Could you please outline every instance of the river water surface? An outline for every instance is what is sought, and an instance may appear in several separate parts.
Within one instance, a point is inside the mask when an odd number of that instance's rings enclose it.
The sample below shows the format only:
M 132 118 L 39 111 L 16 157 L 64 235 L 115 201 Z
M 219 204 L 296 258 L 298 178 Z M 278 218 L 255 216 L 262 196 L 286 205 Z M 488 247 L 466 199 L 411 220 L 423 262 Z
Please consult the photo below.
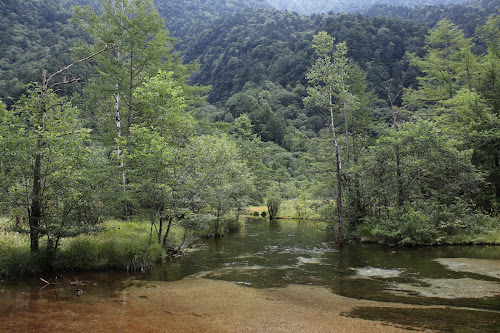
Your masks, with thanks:
M 20 281 L 5 281 L 0 283 L 0 331 L 5 332 L 292 332 L 398 332 L 410 330 L 453 332 L 500 332 L 500 248 L 494 246 L 414 248 L 406 249 L 357 244 L 338 249 L 326 233 L 325 224 L 307 221 L 283 220 L 270 224 L 265 220 L 249 220 L 239 232 L 226 237 L 201 242 L 199 250 L 188 256 L 174 259 L 141 274 L 129 274 L 114 272 L 92 272 L 44 276 L 51 284 L 47 286 L 37 278 Z

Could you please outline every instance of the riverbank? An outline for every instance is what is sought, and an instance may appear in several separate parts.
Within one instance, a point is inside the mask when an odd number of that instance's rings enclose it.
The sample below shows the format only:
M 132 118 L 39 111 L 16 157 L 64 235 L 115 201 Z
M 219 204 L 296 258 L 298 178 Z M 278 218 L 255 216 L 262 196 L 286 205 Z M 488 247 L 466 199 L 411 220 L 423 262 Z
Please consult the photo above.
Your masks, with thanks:
M 369 230 L 355 231 L 348 231 L 349 227 L 345 225 L 345 230 L 348 242 L 373 243 L 388 245 L 396 247 L 413 246 L 446 246 L 451 245 L 462 246 L 479 245 L 477 246 L 488 245 L 500 245 L 500 218 L 491 218 L 490 225 L 477 228 L 482 231 L 475 230 L 468 232 L 459 232 L 450 235 L 446 234 L 437 237 L 433 241 L 405 245 L 388 243 L 386 238 L 378 236 Z M 324 221 L 325 219 L 318 211 L 311 208 L 315 206 L 313 201 L 305 204 L 296 200 L 285 200 L 282 204 L 276 218 L 278 220 L 282 219 L 287 220 L 299 220 Z M 246 209 L 246 217 L 254 217 L 259 216 L 267 218 L 267 206 L 253 206 Z M 336 230 L 336 224 L 335 226 L 327 228 L 333 232 Z M 330 221 L 329 223 L 337 223 Z
M 55 255 L 44 251 L 34 255 L 30 253 L 28 235 L 10 231 L 0 231 L 0 278 L 12 277 L 29 276 L 43 272 L 55 271 L 59 272 L 116 269 L 126 271 L 143 271 L 149 269 L 166 258 L 165 249 L 158 243 L 154 231 L 152 236 L 149 222 L 128 222 L 111 220 L 104 223 L 104 231 L 89 235 L 83 235 L 62 240 L 61 245 Z M 438 241 L 429 245 L 500 245 L 500 230 L 479 235 L 458 235 L 442 238 Z M 309 215 L 293 213 L 292 204 L 288 203 L 277 218 L 281 219 L 294 219 L 318 221 L 312 210 L 308 211 Z M 169 238 L 170 246 L 175 249 L 181 242 L 183 237 L 183 227 L 175 226 L 172 230 Z M 252 218 L 267 211 L 266 206 L 248 208 L 245 216 Z M 352 238 L 352 242 L 382 243 L 375 237 Z M 193 234 L 191 240 L 204 236 Z M 321 230 L 326 234 L 326 223 Z
M 291 285 L 285 288 L 261 289 L 244 287 L 232 282 L 188 278 L 175 282 L 137 282 L 133 280 L 124 282 L 125 288 L 111 297 L 98 297 L 91 288 L 79 296 L 75 293 L 66 297 L 57 297 L 63 293 L 56 288 L 45 288 L 32 297 L 18 295 L 16 299 L 0 304 L 0 332 L 52 332 L 56 331 L 73 332 L 208 332 L 220 333 L 227 332 L 381 332 L 387 333 L 408 332 L 412 330 L 381 322 L 349 317 L 349 312 L 357 308 L 368 307 L 393 308 L 424 308 L 416 306 L 352 299 L 336 295 L 321 287 Z M 100 289 L 94 286 L 94 290 Z
M 55 271 L 59 272 L 114 269 L 129 271 L 143 271 L 150 268 L 158 262 L 165 258 L 165 251 L 155 238 L 150 239 L 150 227 L 149 223 L 133 222 L 127 222 L 111 220 L 103 223 L 103 231 L 92 234 L 83 234 L 76 237 L 62 239 L 59 249 L 54 253 L 43 250 L 44 244 L 42 238 L 42 250 L 34 255 L 30 251 L 30 244 L 28 235 L 12 231 L 0 231 L 0 273 L 0 277 L 10 277 L 29 276 L 42 272 Z M 181 238 L 181 231 L 173 230 L 174 237 Z

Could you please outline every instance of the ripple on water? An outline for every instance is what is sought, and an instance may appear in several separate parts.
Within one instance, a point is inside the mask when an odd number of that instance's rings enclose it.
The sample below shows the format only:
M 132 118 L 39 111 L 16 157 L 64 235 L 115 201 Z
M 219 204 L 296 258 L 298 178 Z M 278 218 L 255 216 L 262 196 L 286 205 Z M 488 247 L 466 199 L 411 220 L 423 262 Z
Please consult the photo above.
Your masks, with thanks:
M 272 269 L 273 270 L 284 270 L 296 268 L 295 266 L 283 265 L 270 267 L 258 265 L 246 266 L 239 266 L 235 265 L 233 266 L 227 266 L 217 269 L 199 272 L 188 276 L 188 278 L 196 279 L 205 278 L 217 278 L 226 275 L 235 273 L 239 273 L 239 274 L 243 273 L 253 274 L 258 271 L 268 270 Z
M 302 254 L 317 255 L 321 255 L 325 253 L 333 252 L 337 252 L 336 251 L 335 249 L 327 248 L 320 248 L 314 247 L 309 249 L 305 248 L 291 247 L 287 247 L 285 248 L 278 253 L 283 254 Z
M 300 256 L 300 257 L 297 258 L 298 262 L 297 261 L 296 267 L 299 267 L 306 264 L 321 264 L 321 262 L 323 258 L 317 258 L 319 257 L 313 258 L 308 258 Z

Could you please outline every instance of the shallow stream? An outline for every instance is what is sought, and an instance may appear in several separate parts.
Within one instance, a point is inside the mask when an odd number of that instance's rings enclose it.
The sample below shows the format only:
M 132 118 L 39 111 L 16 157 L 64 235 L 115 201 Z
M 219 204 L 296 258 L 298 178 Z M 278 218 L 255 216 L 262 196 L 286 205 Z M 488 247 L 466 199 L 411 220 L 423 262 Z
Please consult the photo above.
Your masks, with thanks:
M 227 237 L 200 242 L 200 249 L 191 255 L 171 260 L 143 274 L 129 274 L 113 272 L 91 272 L 44 277 L 53 284 L 46 286 L 38 279 L 0 282 L 0 331 L 40 332 L 45 331 L 78 331 L 83 327 L 96 332 L 153 332 L 198 332 L 300 332 L 304 331 L 339 332 L 343 330 L 365 332 L 414 329 L 450 332 L 500 332 L 500 247 L 486 246 L 465 247 L 461 246 L 421 248 L 392 248 L 371 244 L 352 244 L 338 250 L 325 231 L 325 224 L 308 221 L 279 220 L 271 225 L 264 219 L 248 221 L 240 231 Z M 73 282 L 84 282 L 80 287 Z M 83 289 L 80 296 L 76 289 Z

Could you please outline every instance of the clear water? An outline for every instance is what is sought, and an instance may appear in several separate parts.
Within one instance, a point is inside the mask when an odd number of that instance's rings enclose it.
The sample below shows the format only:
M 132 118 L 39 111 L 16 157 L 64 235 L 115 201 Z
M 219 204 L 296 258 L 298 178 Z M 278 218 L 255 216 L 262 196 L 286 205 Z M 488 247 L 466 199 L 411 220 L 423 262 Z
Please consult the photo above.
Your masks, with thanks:
M 262 218 L 248 221 L 240 231 L 224 238 L 201 241 L 199 250 L 189 255 L 168 261 L 145 273 L 132 276 L 118 272 L 79 273 L 77 279 L 91 281 L 85 290 L 94 296 L 93 300 L 103 297 L 119 297 L 121 289 L 159 281 L 178 281 L 184 279 L 209 279 L 229 281 L 242 286 L 261 289 L 285 287 L 292 284 L 320 286 L 338 295 L 359 299 L 431 306 L 420 310 L 394 308 L 362 307 L 344 315 L 355 318 L 384 321 L 412 328 L 427 328 L 440 331 L 461 332 L 500 332 L 500 247 L 490 246 L 458 246 L 415 248 L 393 248 L 372 244 L 349 244 L 339 250 L 325 230 L 326 224 L 308 221 L 280 220 L 272 224 Z M 6 281 L 0 284 L 0 317 L 9 315 L 9 307 L 3 305 L 22 294 L 43 295 L 50 301 L 50 297 L 40 291 L 42 284 L 37 278 L 21 281 Z M 55 291 L 58 300 L 75 300 L 74 288 L 61 288 L 50 291 L 52 296 Z M 74 280 L 74 274 L 65 274 L 67 280 Z
M 178 258 L 156 268 L 143 277 L 148 280 L 178 280 L 186 277 L 219 279 L 259 288 L 279 287 L 291 284 L 303 284 L 327 287 L 337 294 L 348 297 L 416 304 L 443 305 L 486 309 L 500 312 L 500 246 L 459 246 L 408 248 L 396 248 L 386 247 L 375 244 L 349 244 L 339 250 L 325 230 L 326 224 L 308 221 L 279 220 L 272 224 L 263 219 L 249 221 L 239 232 L 228 237 L 211 240 L 203 243 L 200 250 L 187 257 Z M 498 273 L 489 276 L 472 272 L 451 270 L 436 260 L 440 258 L 471 258 L 486 262 L 490 272 Z M 440 281 L 454 289 L 455 297 L 442 297 L 434 290 L 439 288 Z M 436 297 L 429 297 L 420 286 L 437 284 L 432 291 Z M 416 290 L 409 290 L 413 284 Z M 458 261 L 457 267 L 464 266 Z M 491 292 L 484 292 L 485 288 Z

